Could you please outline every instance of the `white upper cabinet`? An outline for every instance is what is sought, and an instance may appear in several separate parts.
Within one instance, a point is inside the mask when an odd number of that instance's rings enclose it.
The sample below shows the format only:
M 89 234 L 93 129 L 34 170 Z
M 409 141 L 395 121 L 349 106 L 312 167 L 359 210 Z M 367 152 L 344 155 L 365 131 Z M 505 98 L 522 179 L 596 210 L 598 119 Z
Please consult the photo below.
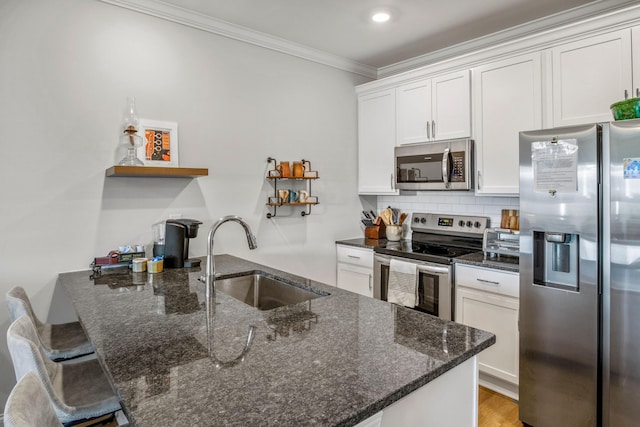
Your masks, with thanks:
M 473 92 L 474 137 L 476 145 L 476 195 L 497 195 L 510 196 L 519 194 L 519 131 L 540 129 L 542 125 L 542 98 L 541 53 L 532 53 L 485 64 L 472 70 Z
M 394 187 L 394 153 L 396 130 L 396 93 L 394 88 L 363 95 L 358 98 L 358 190 L 360 195 L 375 194 L 399 194 Z
M 634 84 L 639 85 L 640 81 L 632 82 L 632 72 L 631 29 L 624 29 L 557 46 L 551 49 L 552 71 L 552 89 L 553 127 L 573 125 L 614 120 L 609 105 L 624 98 L 625 89 L 630 97 L 635 96 Z
M 465 70 L 436 77 L 421 80 L 402 85 L 397 88 L 397 137 L 396 141 L 398 145 L 430 141 L 469 137 L 471 133 L 470 84 L 469 70 Z
M 419 81 L 403 85 L 397 88 L 396 92 L 397 98 L 397 145 L 429 141 L 431 138 L 431 119 L 432 115 L 431 102 L 431 79 L 425 79 Z
M 432 137 L 436 140 L 443 140 L 457 138 L 466 138 L 471 136 L 471 103 L 470 80 L 470 69 L 459 72 L 432 78 L 432 106 L 433 122 Z

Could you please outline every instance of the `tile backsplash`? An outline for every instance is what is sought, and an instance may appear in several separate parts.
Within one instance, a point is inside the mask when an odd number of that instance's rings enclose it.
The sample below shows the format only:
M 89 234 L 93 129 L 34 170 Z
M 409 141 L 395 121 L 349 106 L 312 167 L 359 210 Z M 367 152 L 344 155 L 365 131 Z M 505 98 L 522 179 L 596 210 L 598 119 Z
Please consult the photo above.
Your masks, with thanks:
M 519 197 L 493 197 L 477 196 L 472 192 L 436 192 L 426 191 L 424 192 L 409 192 L 396 196 L 377 196 L 377 206 L 378 212 L 389 206 L 395 207 L 406 213 L 420 212 L 483 216 L 490 217 L 490 227 L 500 227 L 501 209 L 519 209 Z

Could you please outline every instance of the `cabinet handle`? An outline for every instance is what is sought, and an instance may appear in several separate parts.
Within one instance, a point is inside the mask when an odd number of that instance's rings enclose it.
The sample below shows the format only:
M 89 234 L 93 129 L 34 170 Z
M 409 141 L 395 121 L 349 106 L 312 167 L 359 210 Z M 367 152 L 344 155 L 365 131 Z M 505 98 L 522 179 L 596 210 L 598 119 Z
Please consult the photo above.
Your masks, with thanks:
M 369 274 L 369 290 L 372 290 L 372 274 Z
M 436 139 L 436 137 L 435 122 L 436 121 L 432 120 L 432 131 L 433 139 Z
M 500 283 L 500 282 L 477 278 L 476 280 L 480 282 L 485 283 L 496 285 L 499 285 Z
M 394 188 L 395 190 L 394 175 L 392 172 L 390 175 L 390 181 L 392 191 Z
M 359 261 L 360 257 L 358 256 L 348 254 L 347 256 L 350 258 L 354 259 L 358 259 Z
M 636 88 L 636 97 L 640 97 L 640 88 Z
M 478 190 L 482 189 L 481 188 L 481 181 L 482 183 L 481 176 L 481 171 L 479 170 L 477 171 L 478 181 Z
M 426 126 L 427 134 L 427 139 L 431 139 L 430 132 L 430 125 L 428 121 Z
M 626 88 L 624 91 L 624 99 L 627 100 L 628 98 L 628 91 Z

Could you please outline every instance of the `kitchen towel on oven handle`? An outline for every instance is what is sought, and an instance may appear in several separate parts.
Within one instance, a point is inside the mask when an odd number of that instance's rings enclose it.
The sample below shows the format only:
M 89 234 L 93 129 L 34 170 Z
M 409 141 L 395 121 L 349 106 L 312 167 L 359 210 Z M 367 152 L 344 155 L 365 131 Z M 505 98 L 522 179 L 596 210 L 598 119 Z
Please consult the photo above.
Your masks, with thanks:
M 390 259 L 388 286 L 388 292 L 387 301 L 410 308 L 415 308 L 417 297 L 417 264 L 394 259 Z

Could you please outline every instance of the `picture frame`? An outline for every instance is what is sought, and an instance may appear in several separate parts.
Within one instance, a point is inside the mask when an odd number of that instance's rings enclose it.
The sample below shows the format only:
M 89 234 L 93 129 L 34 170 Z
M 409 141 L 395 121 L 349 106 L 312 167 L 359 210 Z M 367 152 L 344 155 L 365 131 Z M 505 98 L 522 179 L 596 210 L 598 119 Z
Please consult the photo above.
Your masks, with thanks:
M 142 147 L 138 148 L 138 158 L 141 159 L 145 166 L 170 167 L 179 167 L 179 157 L 178 124 L 175 122 L 146 119 L 139 119 L 139 127 L 138 134 L 142 137 L 144 142 Z

